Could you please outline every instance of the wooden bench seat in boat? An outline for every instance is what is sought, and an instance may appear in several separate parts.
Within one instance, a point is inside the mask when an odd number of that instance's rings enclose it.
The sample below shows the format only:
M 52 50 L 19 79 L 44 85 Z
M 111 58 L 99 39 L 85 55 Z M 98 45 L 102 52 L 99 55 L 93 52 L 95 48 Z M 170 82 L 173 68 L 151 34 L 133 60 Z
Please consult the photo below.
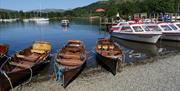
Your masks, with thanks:
M 121 52 L 114 50 L 110 51 L 104 50 L 99 50 L 99 53 L 104 56 L 115 56 L 121 53 Z
M 76 55 L 80 55 L 82 53 L 80 52 L 75 52 L 75 53 L 68 51 L 64 52 L 63 54 Z
M 76 59 L 80 60 L 81 59 L 80 55 L 75 55 L 67 54 L 63 54 L 65 55 L 61 55 L 59 56 L 65 59 Z
M 43 50 L 31 49 L 32 54 L 33 53 L 37 53 L 42 54 L 47 53 L 45 52 L 47 51 Z
M 30 66 L 25 64 L 14 62 L 10 62 L 10 64 L 18 67 L 25 68 L 30 68 Z
M 75 59 L 58 59 L 57 62 L 63 65 L 68 66 L 77 66 L 83 64 L 83 61 Z
M 44 43 L 37 43 L 33 44 L 31 51 L 32 53 L 36 53 L 43 54 L 50 50 L 51 50 L 51 45 Z
M 80 52 L 82 50 L 79 48 L 65 48 L 66 51 L 73 52 Z
M 17 57 L 25 60 L 35 62 L 33 61 L 39 60 L 37 59 L 41 56 L 39 54 L 33 53 L 30 55 L 22 55 L 17 53 L 16 55 Z

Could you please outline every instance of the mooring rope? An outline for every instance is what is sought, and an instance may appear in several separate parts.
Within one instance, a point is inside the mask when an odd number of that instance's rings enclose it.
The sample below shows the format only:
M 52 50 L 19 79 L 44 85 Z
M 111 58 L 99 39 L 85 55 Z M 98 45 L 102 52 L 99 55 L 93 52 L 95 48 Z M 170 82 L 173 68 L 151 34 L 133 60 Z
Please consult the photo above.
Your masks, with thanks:
M 13 86 L 11 80 L 8 76 L 5 71 L 1 71 L 7 79 L 8 80 L 11 87 L 12 90 L 13 88 Z

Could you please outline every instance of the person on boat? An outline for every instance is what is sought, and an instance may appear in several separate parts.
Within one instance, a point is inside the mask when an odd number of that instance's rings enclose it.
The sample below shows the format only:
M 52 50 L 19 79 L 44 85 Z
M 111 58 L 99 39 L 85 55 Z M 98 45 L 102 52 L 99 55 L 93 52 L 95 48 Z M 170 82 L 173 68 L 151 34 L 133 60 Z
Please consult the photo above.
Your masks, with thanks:
M 164 18 L 164 21 L 167 22 L 168 22 L 169 16 L 167 14 Z

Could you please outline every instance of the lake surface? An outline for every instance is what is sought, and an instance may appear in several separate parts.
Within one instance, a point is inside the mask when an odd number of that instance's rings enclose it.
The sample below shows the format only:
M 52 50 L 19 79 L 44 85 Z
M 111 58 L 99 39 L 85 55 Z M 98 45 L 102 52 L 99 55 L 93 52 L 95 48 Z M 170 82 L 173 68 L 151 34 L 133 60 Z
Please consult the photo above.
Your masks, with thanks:
M 51 43 L 52 45 L 52 54 L 55 54 L 59 48 L 62 48 L 68 40 L 78 39 L 83 41 L 86 47 L 87 52 L 89 53 L 89 57 L 90 57 L 88 61 L 89 65 L 93 65 L 95 64 L 95 60 L 94 49 L 96 44 L 96 40 L 99 38 L 106 37 L 110 37 L 109 33 L 103 30 L 101 30 L 98 24 L 93 24 L 93 23 L 86 20 L 73 20 L 75 21 L 71 21 L 71 23 L 69 27 L 62 27 L 60 23 L 61 22 L 51 22 L 48 24 L 25 23 L 20 22 L 10 23 L 6 23 L 0 24 L 0 43 L 4 43 L 9 45 L 10 46 L 8 54 L 12 55 L 17 51 L 21 50 L 31 45 L 33 41 L 47 41 Z M 123 50 L 125 54 L 124 61 L 127 63 L 138 61 L 141 61 L 148 58 L 167 55 L 167 54 L 178 53 L 180 50 L 180 42 L 160 41 L 156 44 L 155 45 L 135 42 L 118 39 L 113 37 L 112 39 L 116 41 L 121 47 Z
M 93 24 L 92 22 L 81 20 L 73 20 L 75 21 L 71 21 L 71 23 L 69 27 L 62 27 L 60 23 L 61 22 L 51 22 L 48 24 L 43 24 L 39 25 L 34 23 L 24 23 L 20 22 L 12 23 L 6 23 L 0 24 L 0 43 L 4 43 L 9 45 L 9 50 L 8 54 L 9 56 L 13 55 L 16 51 L 22 50 L 25 48 L 29 47 L 33 42 L 34 41 L 47 41 L 51 43 L 52 45 L 52 52 L 51 50 L 52 57 L 56 53 L 58 49 L 63 47 L 68 40 L 78 39 L 83 41 L 85 45 L 86 49 L 88 53 L 88 58 L 86 67 L 83 72 L 81 76 L 86 78 L 87 74 L 90 74 L 96 75 L 100 72 L 98 71 L 103 71 L 98 64 L 96 60 L 95 54 L 95 50 L 96 41 L 98 38 L 107 37 L 112 39 L 118 43 L 122 49 L 125 56 L 123 58 L 124 63 L 130 64 L 131 63 L 142 62 L 146 62 L 146 59 L 150 59 L 159 60 L 156 58 L 163 57 L 167 57 L 170 55 L 175 55 L 180 52 L 180 42 L 162 41 L 160 41 L 156 44 L 150 44 L 134 42 L 120 39 L 112 37 L 110 37 L 109 33 L 103 30 L 101 30 L 98 24 Z M 33 79 L 32 82 L 38 82 L 51 79 L 53 75 L 53 60 L 52 62 L 51 60 L 51 64 L 44 69 L 36 79 Z

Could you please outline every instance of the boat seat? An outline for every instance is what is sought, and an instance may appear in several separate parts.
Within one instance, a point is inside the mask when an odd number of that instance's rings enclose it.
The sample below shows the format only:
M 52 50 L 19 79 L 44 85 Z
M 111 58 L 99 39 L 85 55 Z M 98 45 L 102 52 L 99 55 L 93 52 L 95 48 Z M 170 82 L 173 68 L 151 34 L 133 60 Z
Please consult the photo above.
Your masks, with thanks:
M 80 59 L 81 58 L 80 55 L 72 55 L 66 54 L 61 56 L 65 59 Z
M 31 52 L 33 53 L 37 53 L 41 54 L 45 53 L 50 50 L 51 50 L 51 45 L 44 43 L 34 43 L 32 46 Z
M 109 45 L 109 49 L 112 50 L 116 47 L 113 45 Z
M 104 50 L 108 50 L 108 45 L 103 45 L 102 48 Z
M 44 50 L 32 49 L 31 50 L 32 53 L 36 53 L 43 54 L 47 52 Z
M 27 56 L 18 54 L 16 54 L 17 57 L 25 60 L 33 62 L 37 60 L 39 59 L 37 58 L 41 57 L 37 54 L 33 53 L 32 54 Z
M 80 52 L 82 50 L 78 48 L 66 48 L 65 50 L 72 52 Z
M 10 62 L 10 64 L 18 67 L 25 68 L 30 68 L 30 66 L 28 65 L 23 64 L 15 62 Z
M 120 54 L 122 52 L 118 51 L 112 51 L 114 55 Z
M 58 59 L 57 62 L 63 65 L 70 66 L 77 66 L 83 64 L 83 61 L 75 59 Z

